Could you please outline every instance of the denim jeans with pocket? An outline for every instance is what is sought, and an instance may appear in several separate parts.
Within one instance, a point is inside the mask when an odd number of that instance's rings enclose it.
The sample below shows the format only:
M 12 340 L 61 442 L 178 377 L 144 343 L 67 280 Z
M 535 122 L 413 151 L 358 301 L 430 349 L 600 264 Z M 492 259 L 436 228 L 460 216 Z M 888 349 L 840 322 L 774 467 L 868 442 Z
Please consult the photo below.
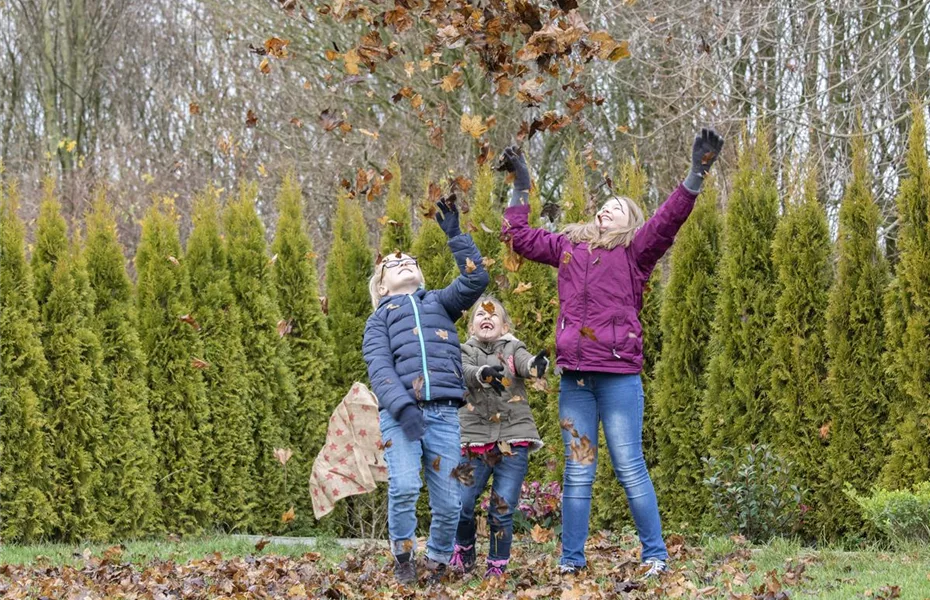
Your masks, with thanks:
M 563 520 L 561 565 L 585 566 L 584 545 L 588 536 L 593 482 L 595 478 L 597 461 L 598 425 L 602 425 L 615 475 L 624 488 L 642 546 L 642 559 L 656 558 L 665 560 L 668 556 L 663 537 L 655 490 L 647 471 L 642 449 L 642 437 L 644 398 L 640 374 L 618 374 L 578 371 L 562 371 L 558 416 L 564 422 L 570 419 L 578 435 L 574 437 L 571 430 L 562 429 L 566 460 L 563 485 Z M 594 447 L 594 459 L 589 465 L 587 458 L 581 456 L 584 445 L 581 440 L 585 435 Z M 572 460 L 574 442 L 576 455 L 581 461 Z
M 399 423 L 385 410 L 380 410 L 380 425 L 389 477 L 388 486 L 388 528 L 393 554 L 416 553 L 416 506 L 422 486 L 421 469 L 425 473 L 431 513 L 430 534 L 426 544 L 428 558 L 447 565 L 453 553 L 455 533 L 461 507 L 458 481 L 450 474 L 460 461 L 460 428 L 457 406 L 438 405 L 427 402 L 422 408 L 425 420 L 425 433 L 420 441 L 410 442 L 404 435 Z
M 494 561 L 509 560 L 513 536 L 513 514 L 518 510 L 522 487 L 528 468 L 528 447 L 513 447 L 511 455 L 502 455 L 496 447 L 484 455 L 475 455 L 470 458 L 463 457 L 462 462 L 471 464 L 474 468 L 474 485 L 470 486 L 461 485 L 461 497 L 462 507 L 456 535 L 456 543 L 462 546 L 474 546 L 476 539 L 476 525 L 475 512 L 477 501 L 486 488 L 489 478 L 493 477 L 492 486 L 492 500 L 489 505 L 487 518 L 490 532 L 490 545 L 488 559 Z M 487 465 L 500 458 L 493 467 Z M 500 500 L 493 497 L 496 493 Z

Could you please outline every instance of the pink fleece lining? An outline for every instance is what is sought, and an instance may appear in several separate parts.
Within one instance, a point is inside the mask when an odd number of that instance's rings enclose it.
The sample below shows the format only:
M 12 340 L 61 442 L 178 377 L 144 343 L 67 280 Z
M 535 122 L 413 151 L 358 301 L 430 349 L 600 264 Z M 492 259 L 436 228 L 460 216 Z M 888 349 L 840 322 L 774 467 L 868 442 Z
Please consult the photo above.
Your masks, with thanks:
M 488 444 L 462 447 L 460 455 L 465 456 L 469 454 L 474 454 L 481 455 L 486 453 L 498 445 L 496 443 L 490 443 Z M 527 441 L 518 441 L 510 444 L 511 447 L 528 447 L 531 443 Z

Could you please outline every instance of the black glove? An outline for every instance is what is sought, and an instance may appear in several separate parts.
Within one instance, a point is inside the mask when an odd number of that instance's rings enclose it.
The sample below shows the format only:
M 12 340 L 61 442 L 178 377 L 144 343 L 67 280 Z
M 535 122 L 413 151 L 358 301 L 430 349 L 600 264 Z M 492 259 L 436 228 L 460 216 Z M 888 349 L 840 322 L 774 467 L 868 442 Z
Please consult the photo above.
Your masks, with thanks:
M 399 415 L 398 421 L 406 439 L 412 442 L 419 441 L 423 436 L 425 432 L 425 422 L 422 410 L 415 404 L 410 404 L 402 409 Z
M 514 173 L 514 180 L 512 198 L 509 206 L 517 206 L 527 204 L 531 182 L 528 169 L 521 149 L 516 146 L 510 146 L 504 150 L 499 160 L 497 169 Z
M 548 351 L 544 349 L 537 354 L 531 364 L 531 373 L 534 368 L 535 370 L 535 378 L 543 378 L 549 365 L 548 355 Z
M 690 191 L 694 193 L 700 192 L 704 177 L 717 158 L 724 144 L 724 139 L 712 129 L 703 128 L 700 134 L 695 137 L 692 150 L 692 165 L 691 170 L 684 182 L 684 186 Z
M 446 234 L 448 238 L 452 238 L 461 235 L 461 231 L 459 221 L 459 213 L 457 208 L 454 203 L 443 200 L 437 203 L 437 208 L 436 219 L 442 229 Z
M 479 370 L 479 377 L 482 383 L 489 385 L 497 394 L 502 394 L 505 388 L 502 382 L 504 375 L 504 367 L 499 365 L 495 366 L 486 365 Z

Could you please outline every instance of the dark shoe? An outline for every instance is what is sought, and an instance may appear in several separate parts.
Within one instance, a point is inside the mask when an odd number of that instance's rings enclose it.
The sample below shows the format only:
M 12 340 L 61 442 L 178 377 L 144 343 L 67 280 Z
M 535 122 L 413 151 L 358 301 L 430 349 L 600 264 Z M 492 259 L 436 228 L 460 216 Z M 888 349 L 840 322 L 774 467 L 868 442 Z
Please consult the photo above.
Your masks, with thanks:
M 461 546 L 456 544 L 454 548 L 454 552 L 449 564 L 449 568 L 459 573 L 468 573 L 473 569 L 476 563 L 476 554 L 474 544 L 467 546 Z
M 502 577 L 509 561 L 507 558 L 502 560 L 487 560 L 487 568 L 485 574 L 485 579 L 489 579 L 495 577 Z
M 426 585 L 432 585 L 440 582 L 447 571 L 447 565 L 443 563 L 440 563 L 431 559 L 427 559 L 424 566 L 429 573 L 426 580 Z
M 394 569 L 394 577 L 397 582 L 403 585 L 414 585 L 417 581 L 417 577 L 415 561 L 408 552 L 407 554 L 395 556 Z

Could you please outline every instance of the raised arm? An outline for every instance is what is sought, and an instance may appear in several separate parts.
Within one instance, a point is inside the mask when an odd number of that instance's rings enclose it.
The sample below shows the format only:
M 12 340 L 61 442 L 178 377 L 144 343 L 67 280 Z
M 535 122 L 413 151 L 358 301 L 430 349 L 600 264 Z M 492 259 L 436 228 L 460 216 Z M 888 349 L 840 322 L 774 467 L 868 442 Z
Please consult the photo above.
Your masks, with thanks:
M 528 201 L 530 186 L 530 177 L 525 160 L 519 148 L 511 145 L 502 153 L 498 169 L 515 173 L 512 196 L 502 223 L 502 233 L 510 238 L 513 250 L 519 254 L 531 260 L 558 267 L 563 248 L 566 243 L 564 236 L 543 229 L 530 227 L 528 223 L 530 208 Z
M 677 233 L 692 211 L 695 199 L 700 192 L 704 178 L 716 159 L 723 146 L 724 139 L 711 129 L 702 129 L 701 133 L 695 138 L 692 150 L 692 168 L 685 180 L 669 197 L 649 220 L 637 232 L 631 244 L 630 249 L 638 270 L 643 279 L 648 278 L 656 264 L 672 244 Z
M 484 267 L 481 255 L 471 236 L 461 232 L 459 225 L 458 212 L 455 206 L 441 201 L 437 205 L 439 209 L 436 215 L 437 220 L 448 238 L 448 243 L 457 264 L 460 274 L 450 285 L 438 291 L 438 299 L 452 319 L 456 320 L 477 301 L 489 283 L 489 276 Z

